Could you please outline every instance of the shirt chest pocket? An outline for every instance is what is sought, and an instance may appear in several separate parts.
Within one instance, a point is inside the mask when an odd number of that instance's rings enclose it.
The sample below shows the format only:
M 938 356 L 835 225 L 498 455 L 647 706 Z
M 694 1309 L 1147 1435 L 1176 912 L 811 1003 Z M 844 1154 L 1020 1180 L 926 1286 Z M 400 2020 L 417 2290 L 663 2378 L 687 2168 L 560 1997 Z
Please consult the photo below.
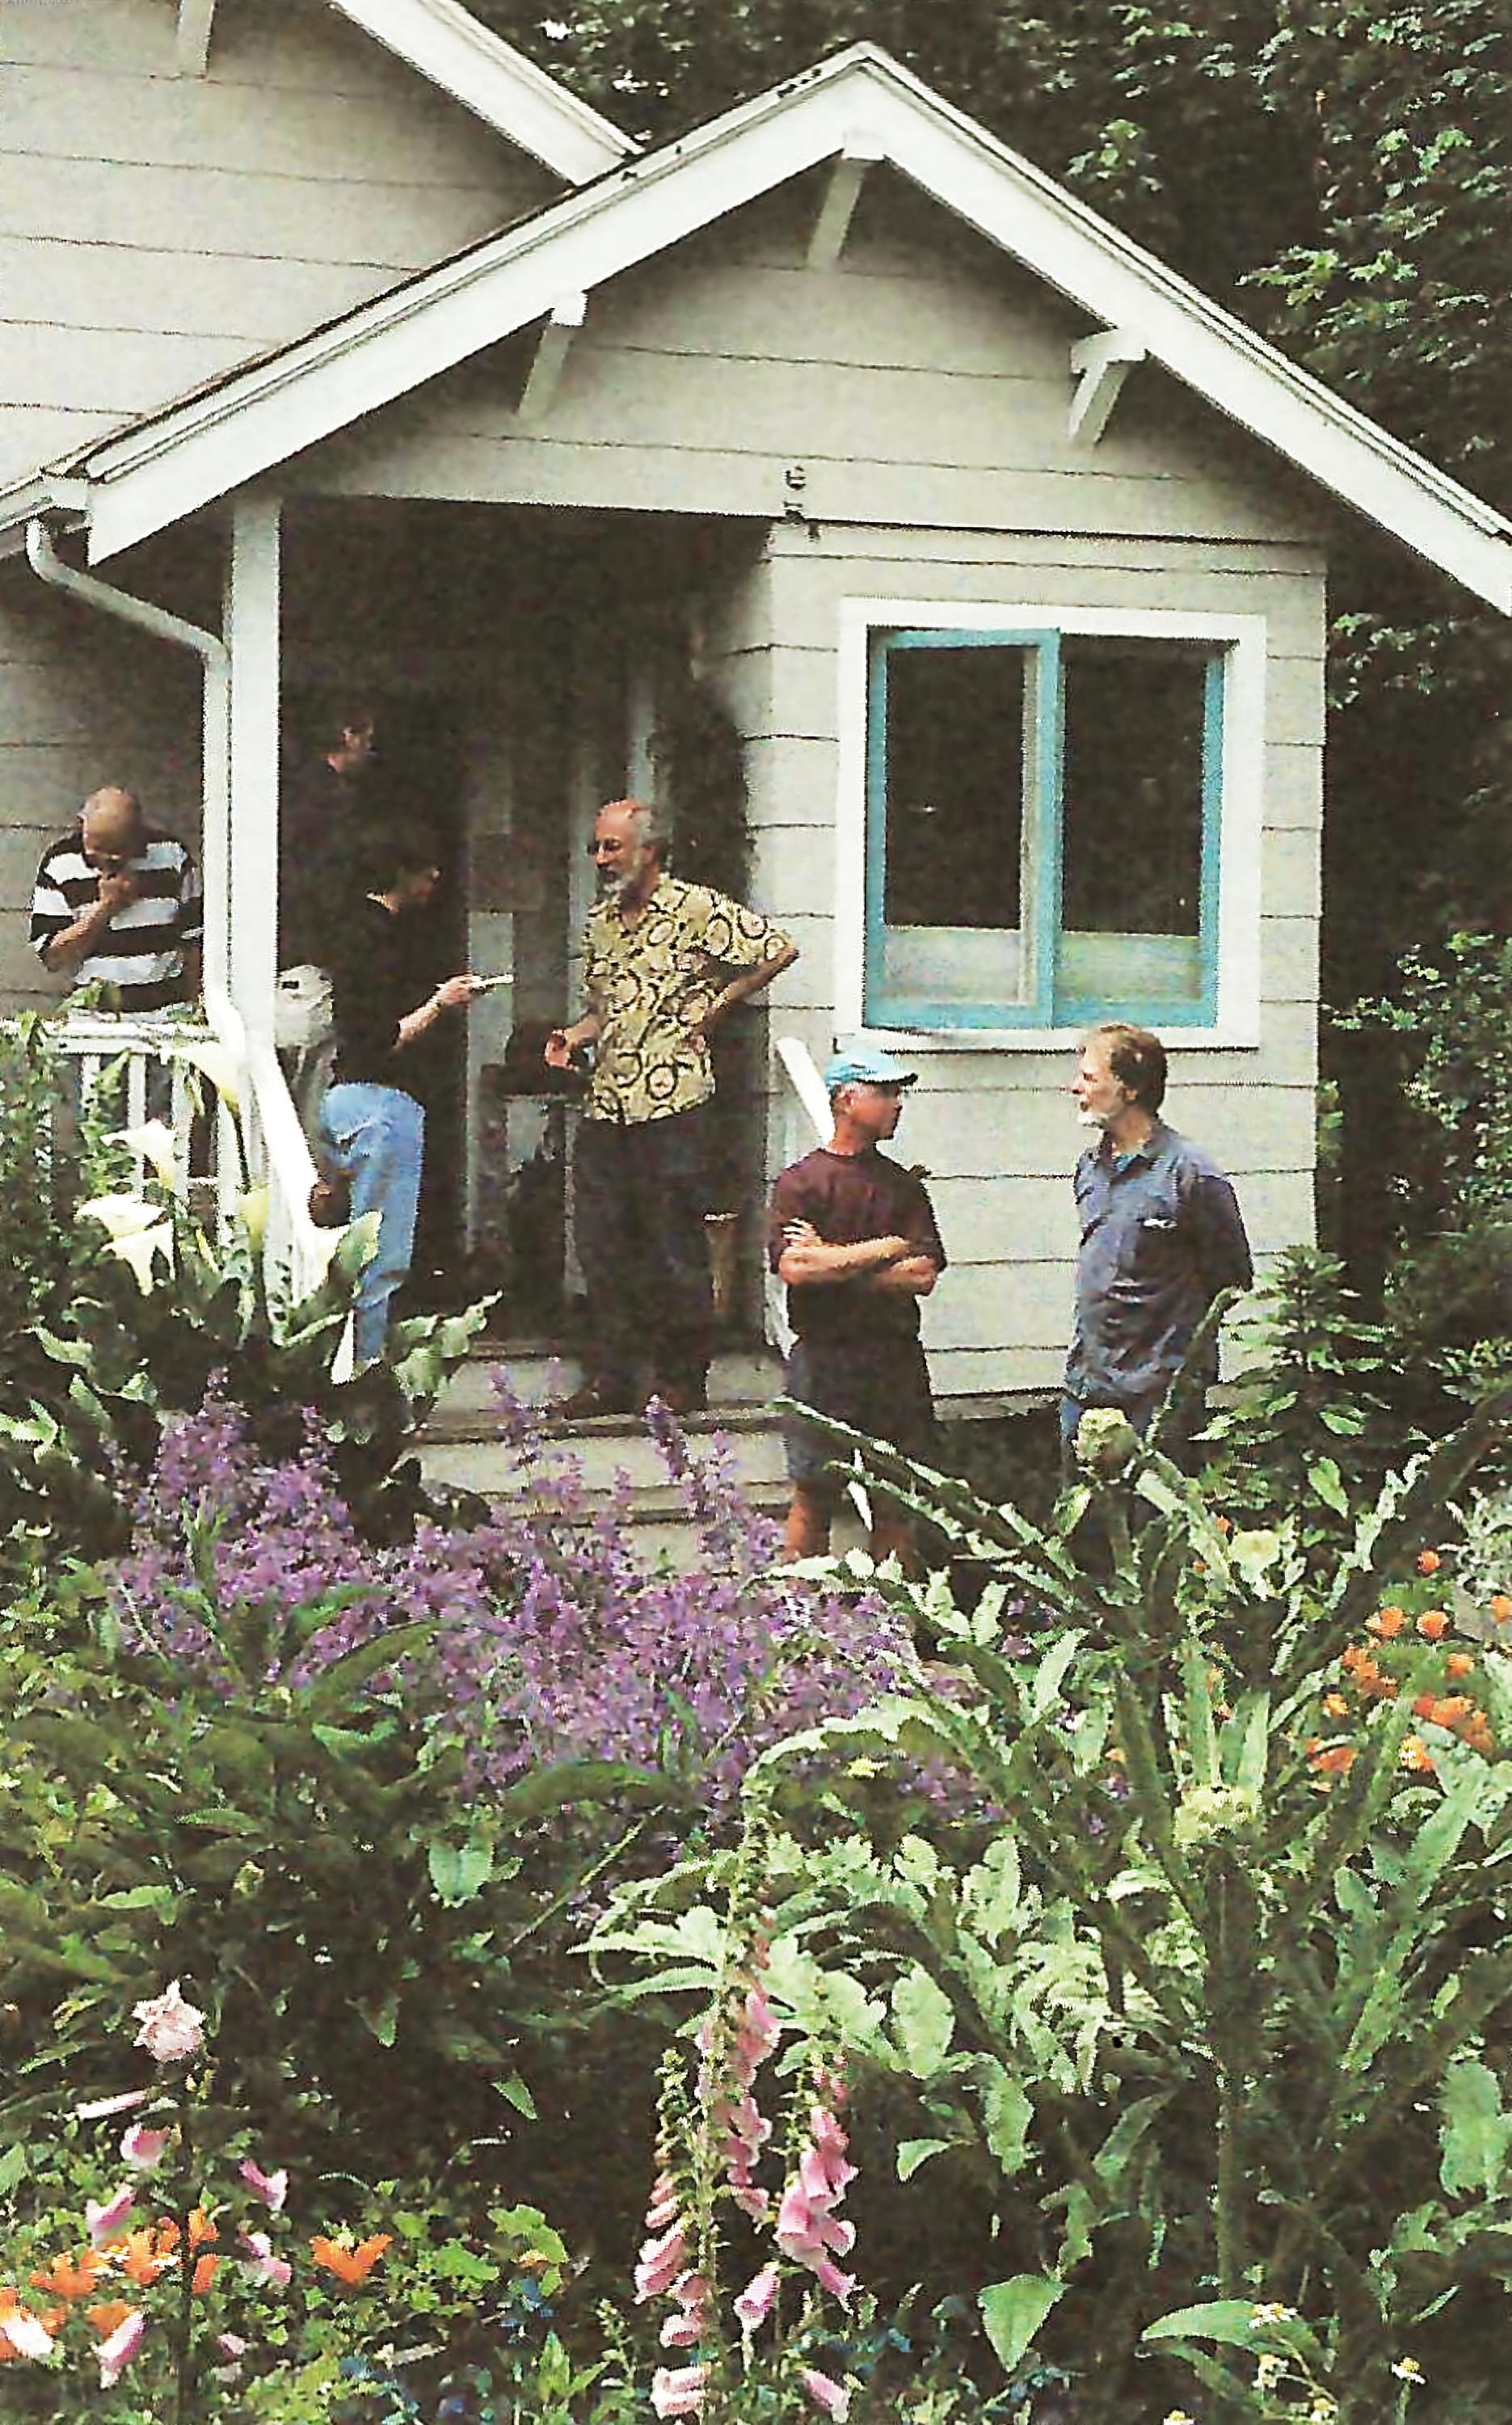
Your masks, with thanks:
M 1175 1206 L 1154 1205 L 1145 1207 L 1126 1224 L 1121 1259 L 1123 1269 L 1136 1278 L 1156 1280 L 1168 1277 L 1181 1266 L 1185 1252 Z

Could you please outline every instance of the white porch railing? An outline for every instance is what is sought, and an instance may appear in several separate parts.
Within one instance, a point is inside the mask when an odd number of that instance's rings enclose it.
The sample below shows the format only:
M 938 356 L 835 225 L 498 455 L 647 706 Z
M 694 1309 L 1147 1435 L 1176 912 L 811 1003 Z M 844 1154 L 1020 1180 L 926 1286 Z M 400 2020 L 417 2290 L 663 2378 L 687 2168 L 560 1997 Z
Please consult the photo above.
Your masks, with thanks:
M 805 1045 L 798 1038 L 785 1036 L 776 1041 L 775 1053 L 789 1083 L 782 1097 L 783 1167 L 789 1165 L 817 1143 L 827 1143 L 834 1130 L 831 1111 L 819 1068 Z M 765 1275 L 765 1300 L 768 1335 L 787 1356 L 794 1336 L 787 1317 L 785 1290 L 769 1267 Z
M 249 1037 L 231 1000 L 208 988 L 203 1019 L 187 1010 L 147 1015 L 69 1010 L 56 1023 L 57 1048 L 78 1066 L 82 1099 L 87 1100 L 112 1070 L 122 1127 L 139 1127 L 157 1117 L 169 1122 L 175 1140 L 175 1184 L 185 1197 L 199 1196 L 224 1231 L 247 1188 L 265 1188 L 267 1200 L 263 1260 L 270 1278 L 280 1273 L 295 1302 L 320 1286 L 338 1233 L 314 1227 L 307 1210 L 315 1170 L 273 1046 Z M 219 1049 L 233 1099 L 216 1084 L 197 1086 L 196 1054 L 211 1044 Z M 138 1154 L 134 1177 L 138 1186 L 147 1174 L 146 1157 Z M 203 1095 L 207 1117 L 195 1120 L 196 1091 Z

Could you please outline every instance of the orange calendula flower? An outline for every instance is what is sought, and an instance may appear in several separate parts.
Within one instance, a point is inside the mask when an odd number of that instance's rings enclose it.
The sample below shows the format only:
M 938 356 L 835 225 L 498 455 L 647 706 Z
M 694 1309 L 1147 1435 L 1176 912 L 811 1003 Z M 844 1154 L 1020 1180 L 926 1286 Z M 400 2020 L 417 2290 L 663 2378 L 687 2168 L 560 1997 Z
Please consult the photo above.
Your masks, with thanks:
M 1332 1718 L 1339 1719 L 1346 1717 L 1349 1713 L 1350 1705 L 1345 1695 L 1337 1693 L 1331 1693 L 1323 1699 L 1322 1707 L 1325 1714 Z
M 1352 1744 L 1339 1742 L 1325 1743 L 1319 1739 L 1312 1739 L 1305 1747 L 1310 1765 L 1321 1775 L 1346 1774 L 1358 1756 L 1358 1747 Z
M 146 2226 L 104 2244 L 102 2253 L 137 2287 L 148 2287 L 174 2263 L 180 2234 L 176 2224 L 166 2222 L 154 2226 Z
M 205 2255 L 197 2259 L 194 2269 L 191 2287 L 194 2293 L 201 2294 L 209 2289 L 220 2259 L 216 2255 Z
M 1433 1693 L 1424 1693 L 1413 1700 L 1411 1707 L 1412 1714 L 1418 1718 L 1431 1719 L 1437 1697 Z
M 1459 1679 L 1471 1674 L 1474 1666 L 1474 1660 L 1472 1654 L 1464 1652 L 1454 1652 L 1449 1654 L 1446 1662 L 1446 1673 L 1450 1679 Z
M 108 2338 L 135 2311 L 127 2302 L 117 2300 L 99 2303 L 86 2310 L 87 2321 L 102 2338 Z
M 355 2285 L 364 2280 L 377 2260 L 391 2242 L 391 2235 L 374 2235 L 353 2247 L 317 2234 L 310 2241 L 310 2253 L 315 2262 L 330 2272 L 340 2280 L 349 2285 Z
M 75 2259 L 57 2255 L 46 2269 L 33 2272 L 29 2278 L 33 2286 L 69 2301 L 92 2294 L 104 2269 L 104 2256 L 93 2251 L 82 2249 Z
M 1416 1630 L 1421 1636 L 1430 1642 L 1439 1642 L 1449 1629 L 1450 1621 L 1446 1613 L 1440 1609 L 1431 1609 L 1423 1613 L 1416 1620 Z
M 1431 1772 L 1433 1765 L 1430 1754 L 1420 1737 L 1409 1734 L 1403 1741 L 1399 1754 L 1400 1764 L 1408 1770 L 1420 1773 Z
M 1471 1712 L 1472 1705 L 1465 1695 L 1444 1697 L 1436 1702 L 1431 1712 L 1431 1722 L 1447 1728 L 1454 1728 Z
M 1399 1606 L 1387 1604 L 1366 1621 L 1366 1630 L 1381 1640 L 1393 1640 L 1400 1633 L 1407 1621 L 1406 1611 Z
M 1512 1598 L 1505 1594 L 1495 1594 L 1489 1603 L 1489 1613 L 1494 1622 L 1500 1626 L 1512 1620 Z
M 1425 1549 L 1419 1553 L 1416 1562 L 1417 1569 L 1423 1576 L 1430 1576 L 1438 1572 L 1442 1563 L 1440 1553 L 1432 1549 Z

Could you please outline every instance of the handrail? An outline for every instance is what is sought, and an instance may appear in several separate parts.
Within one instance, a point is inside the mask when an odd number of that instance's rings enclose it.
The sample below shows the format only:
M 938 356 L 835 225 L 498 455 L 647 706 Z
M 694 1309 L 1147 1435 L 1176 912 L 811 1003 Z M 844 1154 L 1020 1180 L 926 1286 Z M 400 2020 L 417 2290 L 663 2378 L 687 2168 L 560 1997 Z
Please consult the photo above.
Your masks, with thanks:
M 242 1127 L 253 1175 L 267 1179 L 269 1202 L 263 1254 L 269 1267 L 287 1260 L 291 1290 L 296 1301 L 314 1290 L 325 1277 L 337 1233 L 315 1227 L 307 1210 L 316 1170 L 273 1045 L 263 1036 L 249 1034 L 234 1004 L 220 988 L 206 983 L 205 1008 L 214 1032 L 247 1076 L 249 1100 Z
M 798 1037 L 785 1036 L 776 1039 L 775 1052 L 796 1098 L 796 1105 L 804 1115 L 818 1143 L 827 1143 L 834 1130 L 830 1105 L 818 1067 L 806 1046 Z M 768 1334 L 787 1356 L 795 1335 L 788 1319 L 785 1290 L 769 1267 L 765 1276 L 765 1303 Z M 784 1153 L 785 1162 L 799 1158 L 791 1148 Z M 797 1141 L 788 1133 L 788 1148 L 793 1148 Z

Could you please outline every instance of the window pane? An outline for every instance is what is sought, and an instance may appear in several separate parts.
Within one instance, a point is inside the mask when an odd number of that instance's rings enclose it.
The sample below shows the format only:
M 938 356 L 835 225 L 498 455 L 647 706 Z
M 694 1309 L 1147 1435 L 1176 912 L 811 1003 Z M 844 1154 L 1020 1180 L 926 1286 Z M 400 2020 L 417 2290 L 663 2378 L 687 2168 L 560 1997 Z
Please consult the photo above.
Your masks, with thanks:
M 1205 652 L 1167 643 L 1068 636 L 1063 646 L 1063 927 L 1067 934 L 1198 938 L 1202 907 Z
M 1025 655 L 1014 647 L 891 648 L 886 659 L 884 919 L 888 927 L 1017 929 L 1020 922 L 1025 692 Z

